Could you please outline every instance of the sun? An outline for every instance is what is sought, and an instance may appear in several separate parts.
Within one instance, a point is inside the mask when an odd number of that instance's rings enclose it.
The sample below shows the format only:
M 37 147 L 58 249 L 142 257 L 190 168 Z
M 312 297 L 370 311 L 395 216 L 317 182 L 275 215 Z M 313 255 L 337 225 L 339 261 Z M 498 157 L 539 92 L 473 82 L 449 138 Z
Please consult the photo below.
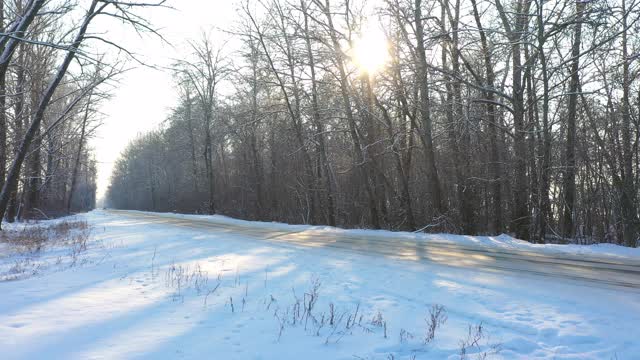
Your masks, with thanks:
M 359 38 L 355 42 L 352 48 L 352 60 L 359 70 L 364 73 L 373 74 L 382 69 L 389 59 L 389 51 L 388 42 L 386 36 L 382 30 L 374 27 L 371 27 L 364 30 Z

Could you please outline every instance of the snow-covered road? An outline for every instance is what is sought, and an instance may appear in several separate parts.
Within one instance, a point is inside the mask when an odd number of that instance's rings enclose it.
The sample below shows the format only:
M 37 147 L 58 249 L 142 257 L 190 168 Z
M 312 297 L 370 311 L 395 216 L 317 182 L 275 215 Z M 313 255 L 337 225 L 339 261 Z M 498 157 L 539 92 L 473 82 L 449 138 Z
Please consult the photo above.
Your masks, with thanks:
M 470 243 L 449 242 L 437 238 L 430 241 L 403 237 L 407 233 L 396 233 L 368 231 L 329 231 L 325 228 L 309 227 L 274 226 L 268 223 L 217 220 L 213 219 L 188 217 L 177 214 L 148 213 L 133 211 L 109 210 L 110 213 L 156 223 L 195 229 L 205 232 L 228 233 L 247 236 L 256 239 L 305 247 L 337 249 L 373 256 L 380 256 L 411 261 L 426 261 L 456 267 L 470 268 L 476 271 L 510 274 L 519 273 L 525 276 L 544 276 L 586 282 L 593 286 L 640 288 L 640 259 L 628 258 L 614 258 L 600 254 L 591 255 L 563 253 L 552 253 L 548 254 L 514 248 L 504 249 Z
M 4 359 L 117 359 L 121 358 L 306 359 L 476 359 L 486 353 L 489 359 L 635 359 L 640 354 L 637 327 L 640 322 L 637 252 L 612 247 L 576 248 L 533 247 L 501 240 L 491 247 L 492 238 L 435 236 L 429 241 L 410 235 L 243 222 L 226 218 L 130 212 L 95 211 L 81 216 L 93 225 L 93 237 L 84 258 L 71 268 L 56 268 L 54 260 L 35 277 L 0 284 L 0 357 Z M 433 341 L 426 342 L 433 304 L 443 305 L 447 320 L 437 327 Z M 45 261 L 55 253 L 46 251 L 33 261 Z M 0 256 L 0 267 L 16 260 Z

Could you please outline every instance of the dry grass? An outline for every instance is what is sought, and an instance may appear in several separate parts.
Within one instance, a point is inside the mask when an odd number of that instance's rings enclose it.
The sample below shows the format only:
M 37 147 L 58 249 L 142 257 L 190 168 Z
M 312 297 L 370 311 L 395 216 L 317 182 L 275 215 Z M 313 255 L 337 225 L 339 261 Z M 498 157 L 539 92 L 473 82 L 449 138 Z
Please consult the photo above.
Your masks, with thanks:
M 14 263 L 11 267 L 0 272 L 0 281 L 16 280 L 35 275 L 42 269 L 52 265 L 49 260 L 41 257 L 42 252 L 47 248 L 57 248 L 68 250 L 68 254 L 60 255 L 54 263 L 58 266 L 64 264 L 72 267 L 76 265 L 81 254 L 87 250 L 87 243 L 91 234 L 91 229 L 87 221 L 71 221 L 67 220 L 45 225 L 36 223 L 13 229 L 0 231 L 0 243 L 5 243 Z
M 487 360 L 499 354 L 501 350 L 501 344 L 490 342 L 490 337 L 487 333 L 482 323 L 475 325 L 469 325 L 467 337 L 459 342 L 460 346 L 459 355 L 459 360 Z
M 24 227 L 23 229 L 17 230 L 5 230 L 0 233 L 0 242 L 6 243 L 10 245 L 15 249 L 22 253 L 22 252 L 35 253 L 40 251 L 48 240 L 48 232 L 46 228 L 40 227 Z
M 165 284 L 167 287 L 175 290 L 173 297 L 174 301 L 178 299 L 184 300 L 183 292 L 191 288 L 195 289 L 198 295 L 206 293 L 205 304 L 210 291 L 208 285 L 209 278 L 208 276 L 208 272 L 203 270 L 200 265 L 196 263 L 192 269 L 189 265 L 176 265 L 174 262 L 168 269 L 165 274 Z M 213 291 L 220 285 L 218 284 Z
M 85 221 L 63 221 L 47 226 L 42 226 L 38 225 L 32 226 L 25 226 L 20 229 L 5 230 L 0 233 L 0 241 L 8 244 L 20 253 L 37 253 L 43 250 L 44 246 L 67 245 L 72 246 L 75 250 L 80 252 L 86 250 L 86 244 L 90 234 L 90 229 L 89 224 Z

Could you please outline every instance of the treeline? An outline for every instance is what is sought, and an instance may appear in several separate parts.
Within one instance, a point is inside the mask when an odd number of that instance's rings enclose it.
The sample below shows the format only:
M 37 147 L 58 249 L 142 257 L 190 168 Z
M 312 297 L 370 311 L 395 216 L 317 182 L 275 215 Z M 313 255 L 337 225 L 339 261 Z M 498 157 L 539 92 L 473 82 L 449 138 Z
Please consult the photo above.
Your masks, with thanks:
M 174 66 L 180 100 L 162 127 L 133 141 L 116 164 L 108 197 L 111 206 L 130 209 L 228 214 L 239 218 L 345 226 L 484 234 L 512 233 L 519 238 L 537 242 L 561 241 L 612 242 L 636 247 L 640 230 L 637 200 L 640 169 L 639 2 L 624 0 L 596 1 L 469 0 L 385 0 L 374 11 L 357 1 L 301 0 L 270 0 L 241 2 L 237 24 L 226 32 L 238 43 L 238 50 L 217 49 L 207 37 L 190 44 L 192 52 Z M 364 31 L 378 21 L 386 34 L 389 52 L 386 65 L 376 71 L 358 66 L 355 50 Z
M 104 91 L 104 84 L 121 72 L 122 67 L 117 60 L 107 62 L 104 51 L 99 51 L 95 44 L 127 50 L 108 40 L 102 33 L 93 33 L 90 24 L 97 18 L 115 19 L 142 32 L 153 31 L 148 23 L 134 12 L 137 8 L 159 6 L 163 3 L 101 0 L 84 1 L 10 0 L 0 2 L 0 220 L 12 222 L 18 219 L 47 218 L 95 208 L 96 199 L 96 160 L 88 144 L 100 122 L 98 107 L 108 95 Z

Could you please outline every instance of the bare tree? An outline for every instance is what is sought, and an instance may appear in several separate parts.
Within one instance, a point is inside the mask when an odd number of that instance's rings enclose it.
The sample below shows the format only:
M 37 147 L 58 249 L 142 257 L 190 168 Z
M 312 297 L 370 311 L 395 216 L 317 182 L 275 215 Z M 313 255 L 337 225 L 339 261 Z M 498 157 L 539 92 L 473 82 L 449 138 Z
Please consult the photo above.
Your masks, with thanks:
M 203 118 L 205 135 L 203 156 L 204 155 L 208 189 L 208 202 L 206 207 L 209 214 L 216 214 L 215 196 L 216 194 L 215 184 L 213 142 L 212 128 L 216 109 L 216 96 L 217 86 L 224 77 L 227 71 L 223 62 L 222 55 L 222 49 L 215 50 L 212 46 L 210 39 L 204 34 L 201 41 L 190 43 L 194 59 L 192 62 L 188 61 L 181 61 L 179 65 L 182 67 L 181 71 L 188 77 L 196 92 L 199 103 L 203 110 Z

